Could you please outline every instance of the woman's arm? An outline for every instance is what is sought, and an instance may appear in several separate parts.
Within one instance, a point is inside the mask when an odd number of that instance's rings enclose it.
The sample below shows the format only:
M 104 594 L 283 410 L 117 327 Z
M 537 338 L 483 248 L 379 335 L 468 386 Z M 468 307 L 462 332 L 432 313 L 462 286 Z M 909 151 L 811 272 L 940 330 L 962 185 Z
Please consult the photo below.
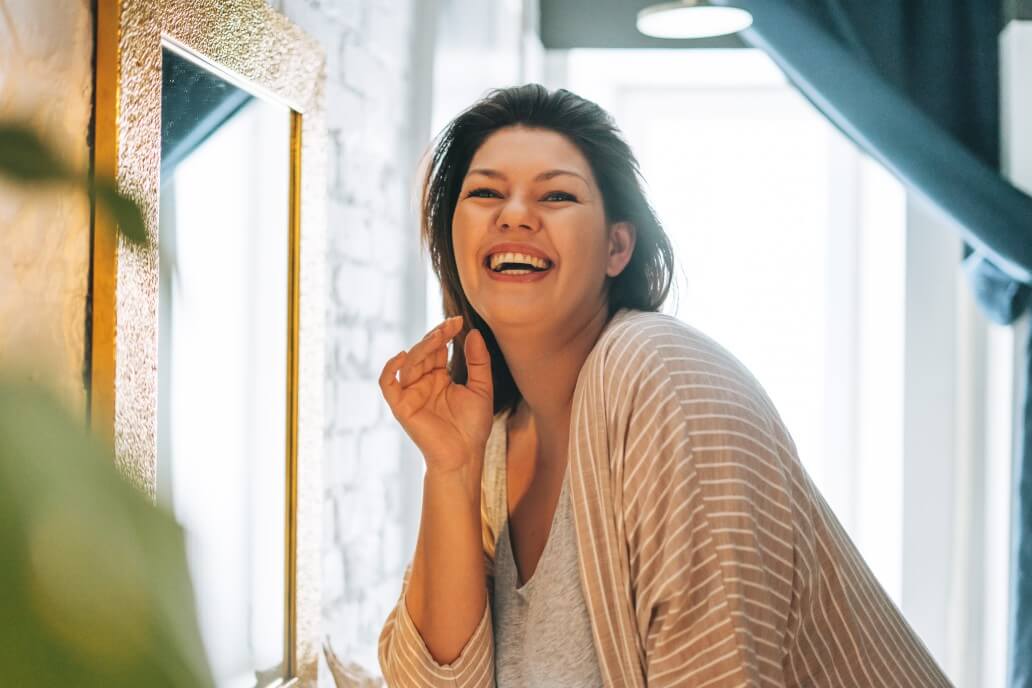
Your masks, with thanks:
M 648 687 L 687 685 L 730 686 L 786 685 L 781 663 L 793 581 L 791 530 L 766 518 L 769 512 L 780 516 L 784 501 L 777 472 L 752 459 L 759 447 L 743 437 L 748 431 L 714 400 L 685 406 L 676 389 L 678 380 L 659 373 L 655 396 L 645 389 L 639 398 L 651 399 L 632 422 L 633 436 L 628 441 L 649 450 L 628 455 L 624 475 L 634 475 L 633 484 L 625 484 L 624 511 L 637 620 L 645 651 L 645 673 Z M 713 379 L 687 382 L 703 388 L 712 385 Z
M 379 641 L 379 661 L 389 685 L 411 686 L 458 685 L 475 687 L 493 685 L 493 649 L 481 525 L 481 481 L 484 451 L 492 424 L 493 389 L 489 353 L 480 333 L 472 329 L 463 342 L 469 376 L 464 386 L 453 382 L 447 369 L 447 342 L 460 333 L 461 317 L 447 319 L 409 350 L 389 359 L 380 375 L 380 387 L 391 411 L 423 454 L 426 466 L 421 524 L 413 564 L 407 569 L 399 602 L 387 620 Z
M 463 475 L 451 478 L 429 474 L 425 477 L 422 519 L 413 564 L 407 569 L 399 602 L 386 621 L 379 643 L 380 664 L 389 686 L 426 686 L 443 685 L 492 686 L 494 681 L 494 652 L 490 610 L 487 601 L 478 489 L 474 499 L 469 493 L 469 482 Z
M 587 442 L 591 463 L 615 494 L 617 529 L 625 538 L 619 543 L 600 543 L 601 571 L 618 571 L 626 565 L 628 580 L 616 580 L 617 587 L 630 586 L 643 686 L 785 686 L 782 665 L 793 585 L 791 532 L 784 529 L 790 499 L 783 491 L 784 476 L 764 458 L 765 410 L 753 402 L 749 380 L 713 344 L 671 317 L 648 313 L 612 333 L 589 373 L 585 405 L 603 408 L 606 437 Z M 588 508 L 588 520 L 605 515 Z M 620 637 L 608 644 L 619 648 Z M 598 423 L 588 433 L 597 433 Z
M 697 331 L 661 323 L 634 336 L 633 357 L 617 369 L 630 371 L 625 380 L 614 380 L 608 391 L 620 401 L 615 427 L 626 428 L 622 496 L 630 575 L 648 686 L 685 685 L 730 686 L 792 685 L 839 686 L 950 686 L 946 678 L 876 580 L 803 469 L 790 434 L 760 383 L 736 358 Z
M 424 479 L 422 518 L 409 584 L 405 596 L 407 610 L 436 661 L 446 665 L 456 659 L 484 615 L 487 600 L 481 536 L 479 483 L 475 495 L 469 494 L 469 481 L 464 475 L 448 474 L 439 476 L 428 473 Z

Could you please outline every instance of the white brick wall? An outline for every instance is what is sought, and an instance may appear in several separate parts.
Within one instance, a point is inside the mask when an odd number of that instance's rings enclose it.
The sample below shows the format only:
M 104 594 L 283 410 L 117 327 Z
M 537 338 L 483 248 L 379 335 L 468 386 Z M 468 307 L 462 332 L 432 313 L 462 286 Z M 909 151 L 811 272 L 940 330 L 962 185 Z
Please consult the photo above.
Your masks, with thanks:
M 323 45 L 327 58 L 326 114 L 331 146 L 328 201 L 326 384 L 326 429 L 323 574 L 323 632 L 342 659 L 358 662 L 377 675 L 376 643 L 382 624 L 396 602 L 417 519 L 422 461 L 383 401 L 376 380 L 385 360 L 420 337 L 425 328 L 423 283 L 425 272 L 419 257 L 416 218 L 411 202 L 414 167 L 428 137 L 429 106 L 421 107 L 412 86 L 413 69 L 430 69 L 418 51 L 427 47 L 416 26 L 433 14 L 434 3 L 421 0 L 269 0 L 273 5 Z M 324 664 L 321 685 L 333 685 Z

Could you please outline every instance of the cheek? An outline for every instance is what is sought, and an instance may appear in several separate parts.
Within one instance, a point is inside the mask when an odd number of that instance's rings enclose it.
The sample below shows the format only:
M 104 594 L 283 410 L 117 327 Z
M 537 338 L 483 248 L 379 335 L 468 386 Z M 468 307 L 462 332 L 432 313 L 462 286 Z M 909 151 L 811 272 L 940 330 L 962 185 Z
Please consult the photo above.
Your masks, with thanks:
M 571 223 L 564 235 L 565 240 L 561 249 L 565 255 L 573 257 L 581 268 L 578 272 L 585 280 L 596 281 L 601 273 L 603 278 L 607 266 L 609 249 L 604 215 L 593 212 L 586 212 Z

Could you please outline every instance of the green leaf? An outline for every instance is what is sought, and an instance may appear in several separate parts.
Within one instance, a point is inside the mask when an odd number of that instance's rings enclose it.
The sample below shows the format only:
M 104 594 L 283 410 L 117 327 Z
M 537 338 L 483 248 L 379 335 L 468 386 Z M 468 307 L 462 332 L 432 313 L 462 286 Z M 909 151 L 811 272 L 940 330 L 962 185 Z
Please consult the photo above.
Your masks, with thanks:
M 87 193 L 92 190 L 86 175 L 72 170 L 31 128 L 11 123 L 0 123 L 0 173 L 25 184 L 65 183 L 75 185 Z M 129 242 L 139 245 L 147 245 L 150 241 L 139 204 L 120 193 L 112 180 L 98 177 L 92 186 L 98 203 L 112 216 L 118 228 Z
M 28 128 L 7 123 L 0 123 L 0 172 L 22 182 L 47 182 L 76 181 L 78 177 L 39 137 L 35 132 Z
M 102 204 L 112 216 L 123 236 L 132 243 L 143 246 L 148 244 L 149 240 L 142 213 L 138 205 L 131 199 L 119 193 L 112 182 L 105 180 L 98 180 L 95 184 L 95 190 L 98 203 Z

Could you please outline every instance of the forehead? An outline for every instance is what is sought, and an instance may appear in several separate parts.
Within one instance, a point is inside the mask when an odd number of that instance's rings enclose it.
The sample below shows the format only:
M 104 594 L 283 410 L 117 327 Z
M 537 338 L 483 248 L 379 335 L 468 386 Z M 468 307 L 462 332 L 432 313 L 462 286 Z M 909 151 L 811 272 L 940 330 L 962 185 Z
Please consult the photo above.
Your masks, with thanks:
M 529 173 L 556 168 L 564 168 L 577 172 L 593 184 L 594 180 L 589 163 L 579 148 L 563 135 L 551 130 L 517 126 L 500 129 L 488 136 L 475 153 L 468 168 L 489 168 L 507 175 L 525 172 Z

